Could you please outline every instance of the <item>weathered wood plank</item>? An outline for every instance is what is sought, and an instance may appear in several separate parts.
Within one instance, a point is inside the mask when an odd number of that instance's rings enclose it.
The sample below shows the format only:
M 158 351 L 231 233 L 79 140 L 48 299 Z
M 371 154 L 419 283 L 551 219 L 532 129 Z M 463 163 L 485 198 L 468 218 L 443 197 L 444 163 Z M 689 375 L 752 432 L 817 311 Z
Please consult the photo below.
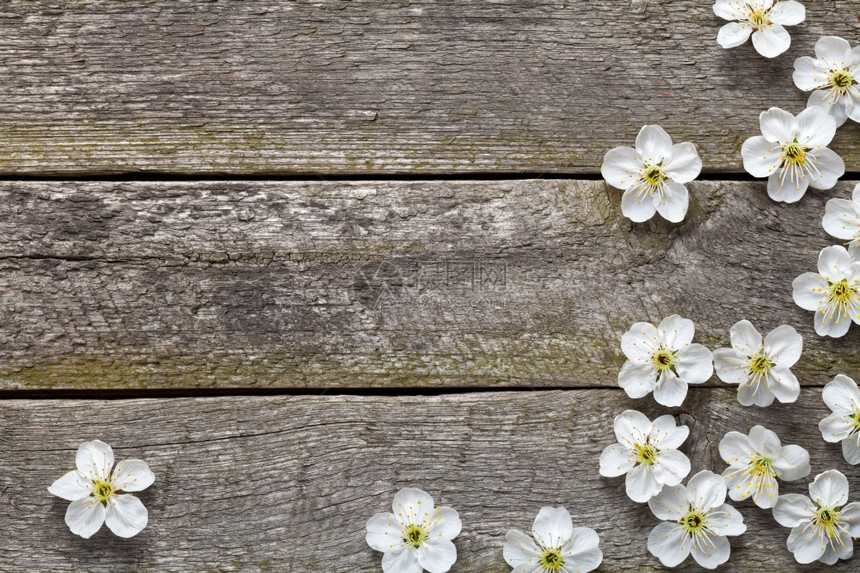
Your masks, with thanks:
M 791 280 L 815 268 L 819 249 L 835 242 L 820 228 L 824 205 L 830 194 L 847 196 L 855 183 L 842 181 L 832 193 L 809 193 L 798 205 L 773 204 L 761 183 L 695 182 L 689 215 L 681 226 L 655 221 L 636 226 L 620 216 L 619 193 L 600 182 L 527 180 L 452 182 L 0 182 L 0 341 L 4 350 L 0 368 L 1 388 L 76 388 L 498 386 L 612 386 L 622 363 L 619 338 L 636 320 L 656 322 L 674 312 L 695 320 L 699 339 L 710 348 L 727 345 L 729 327 L 745 317 L 765 332 L 784 322 L 795 326 L 805 338 L 805 354 L 795 369 L 803 383 L 821 384 L 843 369 L 859 370 L 860 328 L 836 341 L 814 335 L 811 314 L 792 303 Z
M 563 504 L 572 512 L 576 523 L 593 527 L 601 537 L 605 559 L 602 571 L 663 570 L 646 549 L 647 533 L 657 522 L 648 509 L 625 498 L 623 479 L 601 478 L 597 473 L 599 453 L 614 440 L 612 418 L 626 408 L 639 408 L 652 418 L 663 413 L 651 400 L 631 401 L 619 390 L 578 390 L 574 391 L 481 393 L 435 397 L 248 397 L 114 401 L 4 401 L 0 413 L 2 424 L 0 488 L 0 569 L 9 573 L 37 568 L 54 571 L 327 571 L 345 573 L 379 571 L 380 556 L 364 544 L 364 523 L 374 512 L 385 511 L 398 488 L 418 486 L 459 511 L 465 527 L 456 542 L 460 558 L 451 573 L 508 573 L 500 550 L 508 528 L 528 529 L 540 506 Z M 150 511 L 150 525 L 137 537 L 122 541 L 103 529 L 87 542 L 71 534 L 63 522 L 67 502 L 49 495 L 44 488 L 74 465 L 74 450 L 81 441 L 99 437 L 115 446 L 118 456 L 145 458 L 156 475 L 156 484 L 138 495 Z M 695 389 L 675 415 L 692 430 L 682 449 L 691 457 L 693 471 L 725 469 L 716 447 L 727 430 L 747 431 L 758 422 L 775 431 L 785 443 L 796 443 L 810 450 L 813 475 L 834 467 L 849 476 L 853 499 L 860 499 L 860 475 L 843 461 L 839 445 L 823 443 L 816 422 L 828 413 L 817 389 L 804 389 L 798 404 L 760 409 L 740 408 L 730 389 Z M 723 571 L 753 572 L 802 570 L 785 547 L 788 530 L 777 525 L 769 513 L 747 502 L 735 503 L 748 525 L 748 533 L 732 540 L 732 558 Z M 807 480 L 781 485 L 781 492 L 806 492 Z M 856 561 L 839 564 L 832 571 L 857 571 Z M 690 561 L 678 571 L 699 571 Z
M 630 143 L 643 123 L 661 123 L 677 140 L 696 142 L 708 171 L 742 171 L 739 150 L 742 140 L 758 133 L 757 115 L 774 104 L 798 113 L 807 100 L 790 79 L 794 58 L 812 54 L 812 46 L 821 35 L 839 35 L 855 43 L 860 29 L 856 0 L 806 2 L 807 22 L 791 28 L 793 48 L 775 61 L 760 57 L 749 44 L 727 52 L 716 43 L 717 30 L 725 23 L 713 14 L 710 2 L 688 0 L 608 1 L 599 3 L 508 0 L 444 2 L 382 1 L 210 2 L 159 0 L 64 2 L 61 0 L 4 2 L 0 17 L 4 33 L 0 45 L 0 150 L 0 174 L 64 174 L 138 172 L 214 173 L 358 173 L 523 172 L 596 173 L 606 149 Z M 832 146 L 855 166 L 860 158 L 860 126 L 848 122 Z

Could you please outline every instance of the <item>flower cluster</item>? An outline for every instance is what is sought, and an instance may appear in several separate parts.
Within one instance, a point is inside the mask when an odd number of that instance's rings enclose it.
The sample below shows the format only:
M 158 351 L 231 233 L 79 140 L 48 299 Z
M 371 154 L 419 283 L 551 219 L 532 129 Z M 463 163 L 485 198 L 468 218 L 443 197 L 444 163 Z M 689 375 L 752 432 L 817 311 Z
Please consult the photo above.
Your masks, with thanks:
M 86 539 L 90 537 L 106 524 L 111 531 L 121 537 L 131 537 L 137 534 L 148 524 L 148 513 L 141 501 L 130 493 L 141 491 L 153 484 L 155 477 L 145 462 L 137 459 L 123 459 L 114 466 L 114 454 L 110 446 L 97 439 L 80 445 L 76 457 L 76 468 L 56 480 L 47 490 L 52 494 L 72 502 L 66 511 L 65 520 L 72 532 Z
M 453 508 L 434 506 L 431 497 L 424 491 L 414 488 L 404 488 L 395 495 L 391 512 L 374 514 L 366 523 L 366 541 L 370 547 L 383 553 L 382 562 L 383 573 L 446 573 L 456 561 L 457 553 L 452 540 L 460 533 L 462 526 L 458 513 Z M 504 559 L 516 573 L 586 573 L 598 567 L 602 561 L 598 535 L 592 528 L 574 527 L 570 513 L 563 507 L 542 507 L 535 519 L 531 537 L 516 528 L 508 531 L 503 549 Z

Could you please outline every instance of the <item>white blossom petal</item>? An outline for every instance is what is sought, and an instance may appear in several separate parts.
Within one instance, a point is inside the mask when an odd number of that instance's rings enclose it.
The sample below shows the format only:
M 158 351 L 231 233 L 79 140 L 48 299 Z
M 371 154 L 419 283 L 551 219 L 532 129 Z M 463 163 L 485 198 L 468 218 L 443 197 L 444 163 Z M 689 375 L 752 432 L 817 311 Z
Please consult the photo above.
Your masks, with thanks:
M 751 356 L 758 352 L 762 346 L 762 336 L 748 320 L 741 320 L 733 325 L 730 330 L 730 339 L 732 348 L 742 355 L 747 356 Z
M 384 573 L 423 573 L 423 568 L 419 563 L 417 559 L 416 550 L 410 546 L 408 547 L 403 547 L 390 551 L 384 552 L 381 565 Z
M 839 178 L 843 176 L 845 171 L 844 163 L 840 156 L 828 148 L 823 148 L 816 151 L 813 163 L 820 173 L 817 176 L 810 179 L 809 185 L 816 189 L 829 189 L 835 186 Z
M 432 543 L 428 542 L 421 547 L 416 549 L 418 562 L 424 569 L 430 573 L 447 573 L 456 561 L 457 555 L 456 546 L 449 540 L 443 539 Z
M 815 43 L 814 50 L 817 58 L 826 62 L 833 63 L 842 63 L 850 61 L 852 58 L 850 42 L 840 37 L 832 36 L 823 36 Z
M 111 476 L 111 481 L 116 489 L 128 492 L 135 492 L 144 490 L 154 483 L 155 477 L 145 462 L 138 459 L 126 459 L 118 462 Z
M 840 374 L 835 376 L 833 380 L 826 384 L 822 391 L 822 398 L 824 402 L 834 413 L 846 416 L 850 416 L 860 410 L 860 390 L 852 379 L 844 375 Z
M 824 147 L 831 142 L 836 132 L 836 127 L 835 120 L 825 111 L 818 107 L 808 107 L 801 112 L 796 118 L 799 136 L 798 138 L 799 142 L 810 148 Z
M 782 152 L 779 144 L 768 140 L 763 136 L 755 136 L 747 139 L 743 144 L 741 150 L 744 168 L 749 173 L 755 177 L 767 177 L 774 173 L 776 173 L 780 166 L 782 158 Z
M 686 397 L 688 386 L 686 381 L 671 374 L 668 370 L 665 376 L 664 374 L 663 380 L 653 391 L 655 401 L 660 404 L 669 407 L 676 407 L 681 405 Z
M 773 58 L 785 52 L 790 47 L 791 41 L 790 36 L 783 26 L 778 24 L 771 25 L 760 28 L 752 34 L 752 42 L 757 52 L 761 55 L 768 58 Z
M 844 459 L 851 465 L 855 465 L 860 464 L 860 442 L 856 437 L 852 437 L 843 440 L 841 443 L 841 447 Z
M 676 522 L 685 515 L 688 509 L 688 501 L 686 495 L 686 487 L 679 485 L 674 486 L 667 486 L 662 489 L 659 494 L 648 500 L 648 505 L 653 514 L 658 518 L 662 520 L 674 521 Z
M 659 345 L 659 340 L 657 328 L 651 324 L 643 322 L 638 322 L 633 324 L 629 330 L 622 335 L 621 344 L 622 351 L 628 359 L 640 362 L 650 364 L 651 356 Z
M 533 535 L 538 544 L 544 547 L 558 547 L 572 535 L 573 531 L 572 519 L 568 511 L 563 507 L 542 507 L 534 521 L 533 528 Z
M 782 403 L 792 403 L 796 401 L 799 396 L 800 390 L 800 384 L 796 377 L 787 367 L 775 366 L 767 373 L 767 381 L 771 393 Z
M 657 211 L 655 204 L 648 196 L 643 199 L 637 197 L 637 191 L 629 189 L 622 195 L 621 207 L 623 215 L 632 221 L 637 223 L 646 221 L 652 218 Z
M 605 477 L 616 477 L 627 473 L 632 470 L 636 462 L 634 453 L 629 449 L 620 444 L 613 444 L 604 449 L 600 457 L 599 464 L 599 474 Z
M 781 325 L 773 330 L 765 337 L 764 344 L 764 349 L 768 357 L 779 366 L 789 368 L 795 364 L 799 359 L 802 352 L 802 337 L 794 328 L 788 325 Z
M 805 6 L 794 0 L 783 0 L 775 3 L 769 14 L 769 19 L 775 24 L 784 26 L 797 25 L 804 21 L 805 17 Z
M 767 141 L 780 144 L 792 141 L 798 130 L 798 125 L 795 116 L 788 112 L 777 107 L 771 107 L 768 110 L 761 112 L 759 117 L 761 130 L 763 135 Z
M 606 182 L 611 186 L 622 189 L 628 189 L 638 180 L 641 164 L 638 154 L 635 149 L 628 147 L 616 147 L 606 153 L 601 169 L 601 173 Z
M 432 538 L 450 540 L 456 537 L 461 533 L 462 525 L 458 512 L 452 508 L 448 507 L 437 507 L 434 511 L 433 520 L 435 524 L 432 528 Z
M 707 470 L 704 470 L 699 472 L 690 479 L 687 485 L 687 498 L 695 507 L 706 510 L 723 505 L 727 492 L 726 485 L 721 477 Z
M 87 478 L 93 480 L 107 481 L 114 461 L 114 457 L 112 449 L 109 445 L 99 440 L 93 440 L 81 444 L 77 450 L 76 459 L 76 468 Z
M 385 552 L 392 550 L 403 545 L 400 537 L 402 530 L 402 526 L 395 520 L 393 514 L 377 513 L 370 518 L 366 524 L 366 541 L 371 548 L 378 551 Z
M 694 324 L 692 320 L 680 317 L 679 315 L 670 315 L 662 320 L 657 328 L 659 334 L 665 342 L 666 346 L 672 349 L 680 349 L 690 343 L 694 337 L 695 331 Z
M 801 525 L 792 529 L 787 542 L 788 549 L 793 553 L 795 558 L 798 563 L 805 564 L 811 563 L 819 559 L 824 554 L 826 543 L 822 543 L 813 527 L 805 527 Z
M 751 25 L 741 22 L 729 22 L 721 27 L 717 35 L 717 41 L 721 47 L 728 49 L 740 46 L 748 40 L 753 31 Z
M 614 429 L 616 437 L 619 443 L 629 448 L 638 443 L 643 443 L 651 431 L 652 427 L 651 421 L 643 414 L 634 410 L 626 410 L 614 418 Z
M 772 466 L 779 478 L 785 481 L 794 481 L 808 476 L 811 471 L 809 454 L 807 450 L 797 445 L 788 445 L 783 447 L 779 457 L 774 460 Z
M 728 560 L 730 555 L 730 545 L 727 538 L 719 536 L 708 536 L 709 545 L 693 545 L 691 552 L 693 557 L 696 562 L 703 567 L 709 569 L 714 569 Z
M 647 544 L 648 549 L 665 567 L 675 567 L 690 555 L 692 543 L 686 533 L 677 523 L 661 522 L 649 533 Z
M 659 453 L 657 462 L 654 467 L 662 472 L 661 479 L 657 480 L 667 486 L 674 486 L 680 484 L 683 479 L 689 474 L 691 467 L 689 459 L 686 455 L 676 449 L 670 449 Z
M 853 502 L 844 506 L 840 511 L 840 517 L 842 521 L 842 525 L 846 528 L 849 534 L 853 537 L 860 537 L 860 503 Z
M 65 521 L 72 533 L 87 539 L 89 538 L 100 529 L 105 519 L 105 507 L 95 498 L 91 496 L 86 498 L 74 501 L 68 506 L 65 516 Z
M 672 147 L 672 141 L 667 132 L 657 125 L 645 125 L 640 130 L 637 136 L 635 146 L 636 150 L 645 164 L 649 164 L 661 162 L 665 157 L 671 153 Z
M 810 183 L 810 179 L 805 175 L 795 178 L 790 175 L 782 176 L 781 171 L 769 176 L 768 180 L 767 191 L 770 198 L 774 201 L 778 202 L 793 203 L 799 201 L 805 193 Z
M 685 186 L 671 179 L 664 182 L 664 193 L 662 198 L 654 196 L 655 207 L 658 213 L 665 219 L 673 223 L 677 223 L 683 220 L 687 212 L 689 203 L 689 195 Z
M 743 523 L 743 517 L 736 509 L 726 503 L 714 509 L 714 510 L 708 517 L 708 522 L 710 527 L 721 536 L 735 536 L 743 534 L 748 527 Z
M 416 488 L 403 488 L 396 493 L 392 505 L 392 510 L 395 517 L 401 525 L 407 525 L 415 522 L 411 518 L 419 515 L 427 511 L 432 511 L 434 508 L 433 499 L 425 492 Z
M 599 538 L 597 534 L 593 529 L 585 527 L 576 527 L 569 542 L 562 547 L 562 555 L 565 560 L 565 567 L 569 566 L 569 570 L 579 572 L 586 573 L 595 569 L 601 564 L 603 556 L 602 552 L 599 548 Z
M 794 65 L 794 71 L 792 77 L 795 84 L 798 88 L 804 91 L 811 91 L 828 85 L 828 77 L 826 72 L 816 65 L 816 60 L 808 56 L 803 56 L 795 60 Z
M 700 344 L 693 343 L 678 351 L 678 359 L 676 367 L 679 377 L 683 378 L 687 383 L 694 384 L 703 383 L 710 379 L 713 373 L 712 353 Z
M 656 479 L 650 467 L 640 464 L 627 474 L 625 481 L 626 492 L 629 498 L 635 502 L 640 503 L 645 503 L 652 497 L 661 491 L 663 486 Z
M 826 211 L 822 221 L 823 227 L 827 233 L 837 238 L 845 240 L 854 240 L 860 237 L 860 200 L 850 201 L 842 199 L 830 199 L 826 205 Z
M 730 384 L 740 384 L 744 382 L 748 379 L 748 373 L 746 369 L 746 358 L 739 355 L 735 350 L 726 348 L 721 348 L 713 351 L 713 357 L 717 376 L 723 381 Z
M 842 506 L 847 502 L 849 486 L 847 478 L 840 472 L 836 470 L 829 470 L 817 475 L 813 483 L 809 485 L 809 490 L 811 499 L 820 505 L 828 507 Z
M 148 513 L 142 502 L 135 496 L 127 494 L 125 495 L 114 495 L 109 500 L 104 520 L 109 529 L 118 536 L 126 538 L 132 537 L 144 529 L 148 521 Z
M 816 273 L 808 272 L 800 275 L 792 282 L 793 292 L 793 299 L 797 305 L 806 310 L 813 311 L 817 310 L 822 299 L 824 297 L 823 292 L 827 290 L 828 285 L 826 280 Z
M 76 470 L 72 470 L 55 481 L 48 489 L 50 493 L 68 501 L 74 501 L 83 499 L 91 495 L 93 485 L 91 481 L 83 477 L 81 473 Z
M 815 515 L 815 507 L 811 500 L 806 496 L 798 494 L 787 494 L 779 496 L 776 504 L 773 509 L 773 515 L 775 519 L 780 525 L 791 528 L 796 527 L 811 520 Z
M 660 416 L 653 421 L 651 434 L 652 442 L 657 448 L 661 450 L 679 448 L 689 435 L 689 428 L 685 425 L 676 426 L 674 416 L 666 414 Z
M 639 365 L 629 361 L 624 364 L 619 372 L 618 379 L 619 386 L 624 389 L 628 396 L 635 399 L 644 397 L 653 390 L 656 379 L 656 371 L 651 364 Z
M 670 154 L 665 163 L 665 173 L 672 180 L 681 184 L 687 183 L 692 181 L 700 174 L 702 167 L 702 162 L 693 144 L 689 142 L 683 142 L 672 146 Z
M 510 566 L 515 568 L 514 573 L 530 573 L 535 570 L 541 553 L 539 548 L 534 542 L 532 538 L 521 531 L 515 529 L 507 531 L 506 538 L 506 542 L 503 548 L 503 556 L 505 560 Z
M 840 414 L 834 414 L 823 419 L 819 423 L 819 428 L 824 440 L 831 443 L 840 442 L 846 439 L 854 431 L 854 424 L 852 419 Z

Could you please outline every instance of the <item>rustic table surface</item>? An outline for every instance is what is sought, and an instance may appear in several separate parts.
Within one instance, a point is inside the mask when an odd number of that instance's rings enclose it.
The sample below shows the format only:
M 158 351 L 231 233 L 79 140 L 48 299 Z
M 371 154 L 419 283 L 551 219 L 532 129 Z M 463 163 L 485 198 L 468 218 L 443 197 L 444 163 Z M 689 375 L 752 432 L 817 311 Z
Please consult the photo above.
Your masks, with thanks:
M 380 572 L 380 555 L 364 543 L 364 523 L 405 486 L 419 487 L 459 511 L 464 524 L 452 573 L 508 573 L 501 551 L 507 529 L 528 529 L 541 506 L 562 505 L 601 536 L 604 572 L 665 570 L 645 547 L 656 517 L 625 496 L 624 480 L 598 476 L 598 455 L 614 439 L 612 418 L 631 407 L 652 417 L 669 412 L 691 429 L 684 447 L 694 469 L 724 470 L 717 446 L 724 433 L 762 424 L 810 451 L 813 475 L 834 467 L 847 475 L 856 499 L 860 499 L 860 470 L 845 463 L 838 444 L 825 444 L 816 424 L 828 414 L 820 388 L 840 372 L 860 381 L 860 327 L 835 340 L 815 336 L 811 315 L 791 301 L 792 278 L 815 269 L 819 249 L 836 242 L 820 227 L 825 202 L 848 195 L 860 178 L 860 125 L 848 121 L 830 146 L 845 159 L 846 175 L 832 191 L 809 191 L 799 204 L 775 204 L 741 166 L 740 144 L 759 132 L 758 113 L 774 105 L 798 113 L 808 97 L 791 82 L 794 58 L 809 54 L 820 35 L 840 35 L 856 46 L 860 32 L 858 0 L 806 1 L 807 21 L 790 29 L 792 48 L 774 61 L 758 57 L 750 43 L 725 51 L 714 40 L 721 24 L 708 1 L 678 0 L 322 0 L 189 1 L 166 0 L 11 0 L 0 5 L 0 344 L 0 571 Z M 691 390 L 681 408 L 628 398 L 617 385 L 621 335 L 635 321 L 657 322 L 673 313 L 692 319 L 707 348 L 727 347 L 729 327 L 744 317 L 764 331 L 788 322 L 804 336 L 804 354 L 794 370 L 804 387 L 797 403 L 745 408 L 718 378 Z M 73 465 L 76 446 L 96 437 L 113 445 L 119 457 L 145 458 L 157 479 L 140 497 L 151 513 L 148 528 L 127 541 L 103 529 L 88 541 L 71 534 L 63 520 L 67 504 L 45 489 Z M 676 142 L 693 141 L 705 163 L 683 223 L 632 223 L 620 214 L 621 191 L 606 186 L 598 172 L 606 150 L 631 143 L 644 123 L 662 124 Z M 750 527 L 733 541 L 726 572 L 821 571 L 820 565 L 798 566 L 784 545 L 789 531 L 749 501 L 735 504 Z M 805 493 L 808 479 L 780 490 Z M 830 569 L 856 572 L 857 560 Z M 677 570 L 700 571 L 690 558 Z

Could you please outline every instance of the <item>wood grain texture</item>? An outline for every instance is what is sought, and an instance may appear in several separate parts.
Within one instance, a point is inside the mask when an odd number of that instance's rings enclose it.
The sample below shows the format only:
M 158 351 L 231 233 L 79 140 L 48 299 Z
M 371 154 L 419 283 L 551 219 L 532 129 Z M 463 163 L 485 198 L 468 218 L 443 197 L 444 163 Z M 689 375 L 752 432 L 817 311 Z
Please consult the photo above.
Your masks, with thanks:
M 659 123 L 677 140 L 695 142 L 709 172 L 743 172 L 739 151 L 742 140 L 758 133 L 758 113 L 775 105 L 796 113 L 805 107 L 807 97 L 790 80 L 794 59 L 809 54 L 820 35 L 839 35 L 855 44 L 860 30 L 856 0 L 806 2 L 807 20 L 790 29 L 793 46 L 775 61 L 760 57 L 749 44 L 726 51 L 715 42 L 718 29 L 726 22 L 713 15 L 712 3 L 693 0 L 574 1 L 520 0 L 429 2 L 370 0 L 219 2 L 152 0 L 65 2 L 16 0 L 2 4 L 0 51 L 0 174 L 67 174 L 165 172 L 193 174 L 527 172 L 596 173 L 607 149 L 631 143 L 642 124 Z M 831 146 L 850 164 L 858 165 L 860 126 L 849 121 Z
M 620 193 L 601 182 L 558 180 L 448 182 L 0 182 L 0 329 L 2 389 L 65 388 L 576 386 L 612 385 L 624 359 L 618 341 L 635 321 L 657 322 L 674 312 L 695 321 L 699 340 L 711 349 L 728 345 L 728 328 L 745 317 L 764 333 L 786 322 L 805 336 L 805 354 L 794 370 L 804 384 L 821 385 L 844 369 L 860 370 L 857 326 L 841 339 L 823 339 L 814 334 L 811 314 L 792 303 L 791 281 L 801 273 L 815 270 L 819 249 L 836 242 L 820 228 L 825 201 L 831 196 L 848 196 L 855 182 L 841 182 L 831 193 L 811 192 L 795 205 L 776 204 L 766 197 L 765 183 L 695 182 L 689 215 L 680 226 L 656 220 L 636 226 L 620 215 Z
M 652 418 L 665 413 L 650 400 L 631 401 L 619 390 L 578 390 L 574 391 L 478 393 L 437 397 L 247 397 L 113 401 L 4 401 L 0 410 L 0 458 L 5 466 L 0 476 L 0 569 L 8 573 L 37 569 L 56 571 L 271 571 L 351 573 L 379 571 L 381 555 L 366 547 L 363 524 L 374 513 L 387 511 L 396 490 L 408 486 L 425 488 L 437 502 L 457 508 L 465 527 L 455 542 L 460 556 L 451 573 L 509 573 L 500 553 L 508 528 L 529 529 L 541 505 L 565 505 L 577 524 L 596 529 L 606 558 L 600 572 L 664 570 L 646 549 L 647 534 L 658 522 L 646 507 L 626 499 L 623 478 L 601 478 L 597 471 L 600 452 L 614 441 L 612 418 L 627 408 L 639 409 Z M 705 468 L 719 472 L 726 468 L 718 453 L 719 441 L 728 430 L 747 431 L 758 422 L 775 431 L 785 444 L 798 444 L 811 452 L 811 478 L 780 485 L 780 492 L 804 493 L 815 474 L 835 467 L 849 477 L 852 500 L 860 499 L 860 475 L 843 461 L 839 445 L 823 443 L 816 422 L 829 414 L 817 389 L 805 389 L 797 403 L 764 409 L 739 407 L 731 390 L 696 388 L 675 416 L 690 428 L 690 437 L 681 449 L 690 456 L 694 473 Z M 74 452 L 81 441 L 100 437 L 116 447 L 117 457 L 144 458 L 157 476 L 153 486 L 138 495 L 150 511 L 149 526 L 129 541 L 116 538 L 105 528 L 88 541 L 72 535 L 62 520 L 68 503 L 47 493 L 46 486 L 74 466 Z M 733 502 L 743 515 L 749 531 L 732 541 L 732 557 L 722 572 L 821 571 L 816 565 L 801 568 L 784 546 L 790 530 L 778 526 L 769 513 L 748 502 Z M 832 571 L 856 571 L 856 560 L 835 566 Z M 700 571 L 689 559 L 678 571 Z

